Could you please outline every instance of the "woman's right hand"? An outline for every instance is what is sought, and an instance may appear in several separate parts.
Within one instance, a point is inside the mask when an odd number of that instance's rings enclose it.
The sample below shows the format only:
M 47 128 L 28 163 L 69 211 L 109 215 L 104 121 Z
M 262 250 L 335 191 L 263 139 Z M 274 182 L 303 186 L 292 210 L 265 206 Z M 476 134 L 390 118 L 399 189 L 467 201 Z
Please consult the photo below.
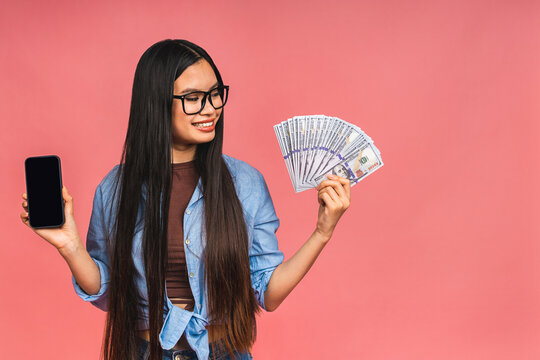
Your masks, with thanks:
M 22 206 L 25 211 L 20 214 L 21 221 L 30 228 L 37 234 L 54 246 L 58 251 L 62 253 L 76 249 L 77 247 L 81 245 L 81 240 L 79 236 L 77 227 L 74 218 L 73 203 L 73 199 L 64 185 L 62 191 L 64 202 L 65 221 L 62 227 L 56 228 L 35 229 L 30 226 L 29 221 L 27 197 L 26 193 L 22 193 Z

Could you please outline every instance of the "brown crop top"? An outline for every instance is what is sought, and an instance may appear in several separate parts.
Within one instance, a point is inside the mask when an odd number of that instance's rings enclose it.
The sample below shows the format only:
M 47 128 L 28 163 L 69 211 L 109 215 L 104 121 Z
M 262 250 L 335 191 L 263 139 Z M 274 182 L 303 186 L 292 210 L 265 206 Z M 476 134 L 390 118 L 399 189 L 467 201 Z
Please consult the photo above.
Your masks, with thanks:
M 172 179 L 168 220 L 168 261 L 166 275 L 166 285 L 167 295 L 173 304 L 187 304 L 186 309 L 192 311 L 195 303 L 189 282 L 183 243 L 184 239 L 183 226 L 184 213 L 196 187 L 199 177 L 194 161 L 183 163 L 172 164 Z

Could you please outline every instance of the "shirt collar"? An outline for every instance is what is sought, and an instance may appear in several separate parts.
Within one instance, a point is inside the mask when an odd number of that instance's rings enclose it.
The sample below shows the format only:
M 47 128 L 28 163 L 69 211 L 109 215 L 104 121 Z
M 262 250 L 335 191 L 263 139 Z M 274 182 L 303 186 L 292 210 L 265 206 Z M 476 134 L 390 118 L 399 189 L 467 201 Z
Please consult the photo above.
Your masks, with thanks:
M 193 204 L 203 197 L 202 186 L 202 180 L 200 176 L 199 179 L 189 203 L 188 204 L 188 208 Z

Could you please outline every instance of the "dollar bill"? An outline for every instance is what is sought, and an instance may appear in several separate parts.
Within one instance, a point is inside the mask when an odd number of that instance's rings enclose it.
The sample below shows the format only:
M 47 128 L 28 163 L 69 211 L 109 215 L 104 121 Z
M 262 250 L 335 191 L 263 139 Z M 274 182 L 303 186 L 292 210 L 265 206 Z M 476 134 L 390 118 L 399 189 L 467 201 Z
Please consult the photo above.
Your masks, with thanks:
M 311 115 L 307 116 L 295 116 L 274 126 L 274 131 L 295 192 L 305 191 L 316 186 L 326 179 L 327 174 L 332 174 L 348 178 L 353 186 L 366 177 L 384 165 L 381 157 L 381 153 L 372 140 L 360 127 L 337 118 L 323 115 Z

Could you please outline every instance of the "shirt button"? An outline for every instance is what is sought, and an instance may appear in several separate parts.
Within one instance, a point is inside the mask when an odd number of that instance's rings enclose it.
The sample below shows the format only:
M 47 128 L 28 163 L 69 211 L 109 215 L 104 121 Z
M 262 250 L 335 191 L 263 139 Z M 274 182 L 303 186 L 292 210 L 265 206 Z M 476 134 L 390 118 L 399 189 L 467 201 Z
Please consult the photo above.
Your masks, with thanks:
M 185 242 L 186 244 L 190 244 L 190 239 L 188 238 L 186 238 Z
M 201 309 L 201 305 L 199 303 L 197 306 L 199 310 Z
M 186 210 L 186 214 L 189 215 L 190 214 L 190 210 L 188 210 L 190 209 Z
M 192 272 L 190 272 L 189 275 L 192 279 L 194 277 L 194 273 Z

